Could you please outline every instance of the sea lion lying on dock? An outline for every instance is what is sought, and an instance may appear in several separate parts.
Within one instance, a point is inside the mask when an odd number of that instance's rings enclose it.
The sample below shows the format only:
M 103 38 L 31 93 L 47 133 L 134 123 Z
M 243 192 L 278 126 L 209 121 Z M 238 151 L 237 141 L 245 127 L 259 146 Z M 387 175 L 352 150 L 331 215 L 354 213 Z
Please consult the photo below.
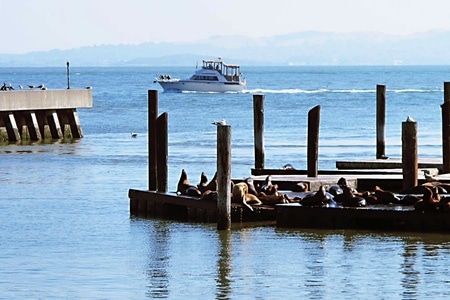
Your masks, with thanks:
M 236 184 L 235 184 L 232 189 L 232 203 L 238 203 L 242 204 L 246 206 L 253 212 L 253 208 L 248 204 L 259 205 L 263 203 L 254 195 L 248 193 L 248 186 L 245 182 L 241 182 Z
M 333 196 L 330 193 L 326 192 L 325 188 L 324 186 L 320 186 L 319 190 L 317 192 L 311 193 L 305 196 L 299 203 L 303 206 L 335 206 L 336 204 L 337 203 L 333 200 Z
M 362 207 L 366 206 L 366 199 L 359 195 L 360 194 L 355 194 L 351 188 L 347 186 L 342 186 L 342 194 L 339 194 L 334 197 L 335 202 L 341 202 L 342 206 L 353 207 Z
M 388 203 L 395 204 L 401 204 L 401 201 L 399 197 L 398 197 L 393 193 L 389 191 L 386 191 L 382 189 L 378 186 L 375 186 L 374 190 L 374 194 L 377 198 L 381 204 L 390 204 Z
M 196 186 L 190 184 L 188 178 L 187 174 L 184 168 L 182 170 L 177 186 L 177 190 L 176 192 L 182 195 L 192 196 L 196 197 L 200 197 L 202 194 Z

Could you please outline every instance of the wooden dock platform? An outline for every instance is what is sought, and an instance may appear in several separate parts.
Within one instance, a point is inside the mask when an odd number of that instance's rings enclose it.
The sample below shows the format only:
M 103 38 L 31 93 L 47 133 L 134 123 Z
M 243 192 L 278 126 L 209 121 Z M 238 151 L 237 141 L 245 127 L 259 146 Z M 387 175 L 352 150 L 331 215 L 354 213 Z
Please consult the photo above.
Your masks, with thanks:
M 402 169 L 402 158 L 388 158 L 386 159 L 378 159 L 356 160 L 350 160 L 336 161 L 336 168 L 341 171 L 346 170 L 360 170 L 362 169 L 374 171 L 375 170 Z M 418 169 L 427 169 L 434 168 L 442 171 L 443 161 L 444 160 L 436 158 L 419 158 L 418 163 Z
M 146 191 L 129 189 L 130 207 L 130 215 L 146 218 L 155 217 L 179 220 L 183 221 L 205 223 L 210 223 L 217 222 L 217 203 L 212 201 L 203 200 L 193 197 L 178 195 L 175 193 L 160 193 L 152 191 Z M 251 211 L 246 207 L 240 204 L 231 203 L 231 221 L 235 223 L 247 222 L 272 221 L 275 223 L 275 207 L 262 205 L 253 207 L 254 211 Z
M 413 206 L 376 205 L 359 208 L 344 207 L 340 208 L 304 207 L 298 204 L 277 204 L 276 227 L 301 228 L 316 228 L 339 229 L 368 229 L 372 230 L 401 231 L 443 232 L 450 233 L 450 214 L 443 212 L 423 212 L 414 210 Z

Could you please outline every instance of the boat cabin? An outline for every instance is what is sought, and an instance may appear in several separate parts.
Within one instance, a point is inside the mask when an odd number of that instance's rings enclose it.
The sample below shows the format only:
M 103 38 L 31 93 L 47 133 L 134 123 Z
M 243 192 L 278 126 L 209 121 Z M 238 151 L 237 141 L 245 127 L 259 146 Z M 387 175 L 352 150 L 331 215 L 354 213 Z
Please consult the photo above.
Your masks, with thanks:
M 203 64 L 202 69 L 209 70 L 215 70 L 225 77 L 227 81 L 239 81 L 241 73 L 240 72 L 240 67 L 239 65 L 231 64 L 226 64 L 220 59 L 218 60 L 203 60 Z M 216 76 L 216 79 L 208 79 L 213 81 L 218 80 Z M 210 77 L 215 77 L 213 76 L 207 76 Z

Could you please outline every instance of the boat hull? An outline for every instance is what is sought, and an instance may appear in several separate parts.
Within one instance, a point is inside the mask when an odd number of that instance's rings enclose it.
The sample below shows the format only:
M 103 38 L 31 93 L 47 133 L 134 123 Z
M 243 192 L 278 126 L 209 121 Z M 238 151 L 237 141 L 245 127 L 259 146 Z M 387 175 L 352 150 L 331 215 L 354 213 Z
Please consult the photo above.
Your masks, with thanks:
M 196 81 L 196 82 L 181 80 L 160 80 L 156 81 L 161 85 L 165 92 L 181 92 L 185 91 L 204 92 L 214 92 L 218 93 L 231 92 L 239 92 L 243 91 L 245 85 L 243 83 L 235 82 L 200 82 Z

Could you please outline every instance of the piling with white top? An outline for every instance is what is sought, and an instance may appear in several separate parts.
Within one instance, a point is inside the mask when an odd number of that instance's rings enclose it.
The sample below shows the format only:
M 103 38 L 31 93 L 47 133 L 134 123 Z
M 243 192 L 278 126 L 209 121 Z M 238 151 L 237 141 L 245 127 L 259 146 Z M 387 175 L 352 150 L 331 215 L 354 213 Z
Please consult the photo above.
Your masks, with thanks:
M 217 128 L 217 213 L 218 211 L 217 220 L 217 230 L 229 230 L 231 227 L 231 125 L 218 125 Z

